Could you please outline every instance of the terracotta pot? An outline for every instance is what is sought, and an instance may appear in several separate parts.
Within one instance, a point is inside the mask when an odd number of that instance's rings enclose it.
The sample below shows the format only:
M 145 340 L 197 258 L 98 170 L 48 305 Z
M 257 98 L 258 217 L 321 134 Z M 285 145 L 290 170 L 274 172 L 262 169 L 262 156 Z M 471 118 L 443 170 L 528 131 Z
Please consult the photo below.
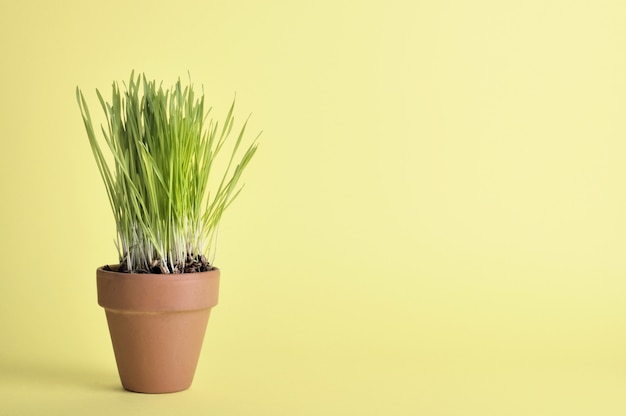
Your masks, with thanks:
M 191 386 L 211 309 L 217 304 L 220 272 L 218 268 L 208 272 L 169 275 L 117 273 L 99 268 L 97 274 L 98 302 L 105 310 L 118 369 L 122 385 L 127 390 L 146 393 L 166 393 L 184 390 Z

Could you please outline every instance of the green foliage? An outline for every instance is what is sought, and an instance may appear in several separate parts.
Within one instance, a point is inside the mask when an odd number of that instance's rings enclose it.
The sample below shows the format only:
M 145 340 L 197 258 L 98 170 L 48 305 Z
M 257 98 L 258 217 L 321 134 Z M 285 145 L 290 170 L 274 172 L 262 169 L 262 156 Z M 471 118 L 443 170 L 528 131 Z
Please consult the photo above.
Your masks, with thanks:
M 117 83 L 113 82 L 111 103 L 105 102 L 99 90 L 95 90 L 106 117 L 106 126 L 101 126 L 105 144 L 102 148 L 96 137 L 88 107 L 81 90 L 77 87 L 76 96 L 93 153 L 106 188 L 117 226 L 119 260 L 122 268 L 130 272 L 147 272 L 158 270 L 163 273 L 182 273 L 190 258 L 205 261 L 211 253 L 211 243 L 215 240 L 218 226 L 224 212 L 242 190 L 238 185 L 242 173 L 256 152 L 256 139 L 246 150 L 241 150 L 247 121 L 238 133 L 230 151 L 224 147 L 231 135 L 234 123 L 234 100 L 222 125 L 209 118 L 210 109 L 205 111 L 203 93 L 199 98 L 195 97 L 192 85 L 182 86 L 180 79 L 170 90 L 164 89 L 154 81 L 148 81 L 144 75 L 135 77 L 131 72 L 129 84 L 122 92 Z M 216 158 L 223 150 L 228 155 L 225 169 L 215 182 L 216 189 L 210 193 L 208 189 Z

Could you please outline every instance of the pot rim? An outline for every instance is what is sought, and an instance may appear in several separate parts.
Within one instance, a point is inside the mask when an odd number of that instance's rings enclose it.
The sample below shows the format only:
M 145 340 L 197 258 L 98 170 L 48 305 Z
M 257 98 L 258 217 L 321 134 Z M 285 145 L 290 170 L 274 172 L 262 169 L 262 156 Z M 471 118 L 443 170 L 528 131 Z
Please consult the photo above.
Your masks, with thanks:
M 218 302 L 220 270 L 216 268 L 210 271 L 202 272 L 175 274 L 146 274 L 124 273 L 105 270 L 101 267 L 97 269 L 97 288 L 98 304 L 107 310 L 145 312 L 167 312 L 199 310 L 214 307 Z

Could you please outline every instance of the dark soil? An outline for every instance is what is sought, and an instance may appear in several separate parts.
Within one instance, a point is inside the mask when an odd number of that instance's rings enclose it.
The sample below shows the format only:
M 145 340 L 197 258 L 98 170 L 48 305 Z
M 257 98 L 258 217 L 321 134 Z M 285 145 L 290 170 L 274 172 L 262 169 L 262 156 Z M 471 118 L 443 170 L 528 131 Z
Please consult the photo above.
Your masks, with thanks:
M 203 255 L 192 256 L 194 255 L 188 255 L 184 265 L 179 264 L 177 265 L 168 264 L 169 269 L 173 274 L 190 273 L 205 272 L 214 269 L 214 268 Z M 135 270 L 129 270 L 125 261 L 122 262 L 118 267 L 114 268 L 109 265 L 104 266 L 104 270 L 125 273 L 154 274 L 167 274 L 167 269 L 163 263 L 155 260 L 150 268 L 147 268 Z

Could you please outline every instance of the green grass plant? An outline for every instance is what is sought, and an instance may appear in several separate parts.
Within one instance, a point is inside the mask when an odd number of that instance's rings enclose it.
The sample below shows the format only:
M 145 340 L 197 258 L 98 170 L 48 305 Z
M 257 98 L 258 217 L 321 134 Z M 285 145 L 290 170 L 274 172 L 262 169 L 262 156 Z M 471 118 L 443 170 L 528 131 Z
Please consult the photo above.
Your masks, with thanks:
M 96 136 L 88 106 L 81 89 L 76 88 L 76 96 L 91 148 L 106 189 L 116 223 L 120 270 L 135 273 L 179 273 L 211 269 L 219 224 L 222 216 L 241 190 L 240 181 L 243 172 L 257 150 L 256 138 L 247 147 L 243 145 L 247 122 L 233 135 L 235 100 L 222 123 L 210 118 L 210 109 L 205 109 L 204 92 L 197 98 L 191 84 L 183 85 L 179 79 L 173 87 L 166 89 L 142 75 L 135 76 L 133 72 L 122 90 L 117 82 L 113 82 L 111 102 L 106 102 L 98 89 L 96 93 L 106 118 L 106 125 L 101 126 L 103 146 Z M 220 154 L 226 154 L 218 172 L 216 159 Z M 201 263 L 199 270 L 189 266 Z

